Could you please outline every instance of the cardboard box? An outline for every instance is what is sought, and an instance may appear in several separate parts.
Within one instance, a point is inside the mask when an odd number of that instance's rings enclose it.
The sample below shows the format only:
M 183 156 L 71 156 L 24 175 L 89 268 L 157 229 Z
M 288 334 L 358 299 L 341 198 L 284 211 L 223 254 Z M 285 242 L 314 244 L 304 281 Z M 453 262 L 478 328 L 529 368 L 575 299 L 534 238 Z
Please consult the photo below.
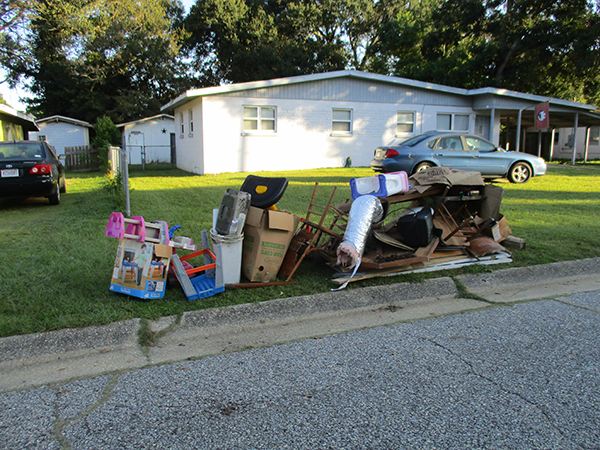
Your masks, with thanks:
M 269 282 L 275 280 L 297 226 L 299 219 L 291 213 L 286 211 L 272 210 L 250 207 L 246 220 L 244 230 L 244 239 L 242 249 L 242 274 L 249 280 L 253 282 Z
M 496 242 L 501 242 L 505 239 L 512 234 L 512 232 L 505 217 L 500 213 L 500 217 L 495 225 L 491 227 L 491 231 L 492 237 Z
M 120 239 L 112 275 L 110 290 L 121 293 L 145 299 L 151 299 L 164 297 L 169 266 L 173 250 L 170 246 L 127 239 Z

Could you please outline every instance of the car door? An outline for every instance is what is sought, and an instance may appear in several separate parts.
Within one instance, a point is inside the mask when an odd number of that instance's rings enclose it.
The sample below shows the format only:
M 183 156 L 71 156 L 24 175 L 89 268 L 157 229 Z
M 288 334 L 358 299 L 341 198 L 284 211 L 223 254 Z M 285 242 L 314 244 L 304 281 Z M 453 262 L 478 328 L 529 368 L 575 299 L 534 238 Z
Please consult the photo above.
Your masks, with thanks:
M 469 170 L 469 158 L 465 151 L 465 146 L 460 135 L 448 135 L 438 139 L 433 148 L 433 155 L 439 165 L 455 169 L 465 170 Z
M 465 146 L 469 149 L 468 153 L 470 154 L 469 165 L 470 170 L 481 172 L 482 176 L 502 176 L 508 171 L 508 162 L 503 152 L 497 150 L 496 146 L 487 140 L 474 136 L 464 136 Z

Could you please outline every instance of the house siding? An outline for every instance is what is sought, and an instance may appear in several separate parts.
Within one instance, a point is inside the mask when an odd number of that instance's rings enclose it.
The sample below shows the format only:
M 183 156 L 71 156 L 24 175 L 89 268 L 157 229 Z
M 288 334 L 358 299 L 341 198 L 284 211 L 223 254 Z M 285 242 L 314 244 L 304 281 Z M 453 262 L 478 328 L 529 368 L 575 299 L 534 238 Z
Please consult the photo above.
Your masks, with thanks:
M 38 124 L 40 132 L 29 132 L 29 138 L 33 140 L 37 140 L 39 136 L 45 136 L 49 145 L 53 146 L 57 155 L 61 155 L 65 154 L 65 147 L 73 147 L 90 145 L 89 136 L 89 131 L 87 127 L 80 126 L 62 122 L 52 122 L 44 123 L 42 122 Z
M 169 117 L 164 117 L 137 122 L 125 125 L 122 134 L 123 143 L 128 152 L 130 164 L 134 164 L 138 165 L 142 163 L 142 148 L 145 147 L 146 155 L 146 163 L 151 163 L 170 162 L 171 155 L 170 150 L 170 134 L 175 132 L 175 121 Z
M 204 174 L 204 156 L 203 131 L 206 126 L 204 123 L 203 98 L 197 98 L 186 104 L 182 107 L 175 110 L 176 149 L 177 155 L 177 167 L 190 172 L 200 174 Z M 189 133 L 187 119 L 188 110 L 192 108 L 194 115 L 194 134 Z M 184 133 L 181 133 L 181 113 L 183 113 Z M 221 147 L 216 146 L 214 152 L 221 152 Z
M 571 160 L 573 152 L 572 141 L 572 136 L 574 132 L 574 128 L 564 128 L 556 131 L 553 153 L 553 159 L 564 159 Z M 576 159 L 583 159 L 586 151 L 586 144 L 587 132 L 586 128 L 578 128 L 577 131 Z M 600 159 L 600 143 L 597 141 L 590 140 L 588 148 L 587 160 L 596 160 Z M 537 138 L 532 132 L 528 138 L 537 139 Z
M 346 101 L 243 97 L 224 95 L 220 96 L 209 96 L 189 102 L 176 110 L 175 115 L 178 121 L 182 111 L 185 119 L 191 104 L 194 109 L 195 125 L 199 121 L 195 118 L 201 116 L 201 130 L 196 127 L 193 137 L 186 132 L 178 135 L 177 146 L 178 167 L 196 173 L 251 172 L 267 170 L 288 170 L 343 166 L 349 156 L 354 166 L 369 166 L 375 147 L 396 142 L 436 127 L 437 112 L 471 114 L 471 129 L 474 125 L 474 114 L 471 108 L 450 106 L 386 103 L 358 101 Z M 243 133 L 243 106 L 273 106 L 277 108 L 277 132 L 272 134 L 255 134 Z M 352 109 L 353 132 L 348 135 L 337 135 L 332 132 L 332 112 L 333 108 Z M 396 135 L 397 111 L 408 111 L 416 114 L 413 134 Z
M 410 103 L 447 106 L 461 106 L 466 107 L 470 106 L 471 101 L 463 96 L 381 82 L 360 80 L 352 78 L 341 78 L 330 80 L 323 80 L 292 84 L 233 92 L 221 95 L 225 97 L 244 98 L 261 98 L 311 100 L 320 100 L 362 102 L 391 103 L 400 104 Z

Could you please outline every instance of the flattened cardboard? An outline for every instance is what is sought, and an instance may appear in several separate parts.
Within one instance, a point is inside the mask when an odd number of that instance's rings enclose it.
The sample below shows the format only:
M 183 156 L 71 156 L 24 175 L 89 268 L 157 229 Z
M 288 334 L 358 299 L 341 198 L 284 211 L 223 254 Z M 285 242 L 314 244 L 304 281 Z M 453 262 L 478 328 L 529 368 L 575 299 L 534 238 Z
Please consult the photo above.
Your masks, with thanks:
M 442 184 L 449 186 L 457 185 L 466 186 L 484 186 L 485 184 L 479 172 L 453 169 L 445 167 L 433 167 L 411 175 L 409 180 L 412 187 L 419 192 L 423 192 L 428 189 L 431 185 Z
M 274 210 L 267 210 L 254 207 L 250 207 L 244 229 L 244 239 L 242 249 L 242 274 L 252 282 L 267 282 L 274 281 L 284 258 L 298 223 L 298 219 L 293 214 L 286 211 Z
M 499 212 L 500 206 L 503 198 L 504 192 L 502 187 L 491 184 L 486 184 L 483 191 L 485 195 L 484 200 L 482 200 L 479 213 L 479 216 L 484 219 L 488 219 L 490 218 L 498 220 L 501 216 Z
M 144 299 L 164 298 L 169 265 L 173 251 L 172 247 L 165 245 L 120 238 L 109 290 Z

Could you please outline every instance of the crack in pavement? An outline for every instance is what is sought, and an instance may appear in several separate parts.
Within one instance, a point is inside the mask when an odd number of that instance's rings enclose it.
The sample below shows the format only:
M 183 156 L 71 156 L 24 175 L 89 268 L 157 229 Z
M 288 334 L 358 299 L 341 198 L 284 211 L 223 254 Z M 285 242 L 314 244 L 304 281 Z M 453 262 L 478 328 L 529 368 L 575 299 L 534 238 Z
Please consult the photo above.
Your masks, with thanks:
M 515 396 L 541 413 L 548 423 L 554 429 L 563 437 L 568 441 L 573 443 L 578 448 L 584 450 L 585 448 L 571 439 L 557 426 L 543 406 L 538 404 L 531 400 L 530 400 L 520 393 L 506 388 L 499 382 L 477 371 L 472 363 L 464 359 L 461 355 L 456 353 L 442 344 L 430 338 L 421 337 L 424 341 L 428 342 L 441 349 L 465 365 L 472 374 L 490 383 L 502 391 L 511 395 Z
M 111 379 L 105 388 L 99 400 L 91 404 L 80 413 L 69 419 L 62 419 L 58 413 L 53 425 L 53 433 L 57 440 L 62 450 L 70 450 L 73 448 L 67 439 L 63 434 L 63 429 L 74 422 L 83 419 L 92 412 L 106 403 L 112 397 L 112 392 L 118 381 L 122 373 L 118 373 L 113 375 Z

